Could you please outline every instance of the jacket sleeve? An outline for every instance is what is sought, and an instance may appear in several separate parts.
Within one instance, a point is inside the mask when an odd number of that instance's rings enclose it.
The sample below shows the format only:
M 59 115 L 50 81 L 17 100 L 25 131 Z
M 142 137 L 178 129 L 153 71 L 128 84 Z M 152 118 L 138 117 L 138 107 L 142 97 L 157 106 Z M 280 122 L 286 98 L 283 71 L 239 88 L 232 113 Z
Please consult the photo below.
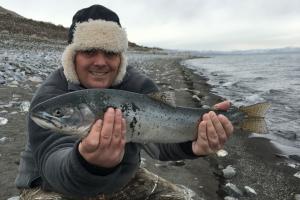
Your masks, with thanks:
M 107 170 L 105 174 L 101 175 L 92 173 L 83 166 L 80 161 L 77 150 L 77 146 L 79 141 L 76 137 L 65 135 L 49 130 L 41 128 L 37 125 L 29 118 L 28 123 L 29 140 L 32 146 L 35 161 L 41 177 L 42 179 L 43 188 L 58 192 L 71 197 L 81 197 L 94 196 L 101 193 L 111 193 L 123 187 L 133 176 L 138 166 L 139 158 L 138 154 L 139 150 L 137 146 L 127 145 L 125 151 L 134 153 L 127 153 L 120 164 L 112 170 Z M 37 93 L 32 101 L 31 108 L 38 103 L 50 98 L 66 92 L 61 85 L 62 84 L 61 80 L 55 80 L 59 82 L 58 86 L 55 81 L 42 86 Z
M 165 161 L 173 161 L 187 159 L 195 159 L 200 157 L 196 156 L 192 151 L 192 143 L 190 140 L 189 142 L 181 143 L 169 144 L 155 143 L 151 143 L 142 145 L 142 149 L 151 157 L 158 160 Z

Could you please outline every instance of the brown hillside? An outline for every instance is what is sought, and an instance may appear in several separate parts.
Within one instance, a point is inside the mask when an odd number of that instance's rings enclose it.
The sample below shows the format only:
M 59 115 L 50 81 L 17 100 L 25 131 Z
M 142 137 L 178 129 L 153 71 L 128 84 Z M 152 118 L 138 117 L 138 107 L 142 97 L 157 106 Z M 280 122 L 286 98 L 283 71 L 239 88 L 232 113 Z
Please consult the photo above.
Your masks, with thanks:
M 56 40 L 67 41 L 68 28 L 66 28 L 60 25 L 53 25 L 55 24 L 39 21 L 37 21 L 23 17 L 15 12 L 8 10 L 0 6 L 0 33 L 21 34 L 29 36 L 33 36 L 37 38 L 46 39 L 51 39 Z M 140 46 L 134 43 L 129 42 L 130 49 L 135 50 L 140 50 L 144 51 L 153 50 L 159 50 L 159 48 L 151 48 Z
M 16 34 L 33 35 L 37 37 L 44 38 L 52 39 L 65 40 L 67 39 L 67 31 L 68 29 L 62 26 L 57 26 L 53 24 L 39 21 L 35 21 L 30 19 L 25 18 L 13 12 L 0 7 L 0 32 L 8 32 L 12 34 Z

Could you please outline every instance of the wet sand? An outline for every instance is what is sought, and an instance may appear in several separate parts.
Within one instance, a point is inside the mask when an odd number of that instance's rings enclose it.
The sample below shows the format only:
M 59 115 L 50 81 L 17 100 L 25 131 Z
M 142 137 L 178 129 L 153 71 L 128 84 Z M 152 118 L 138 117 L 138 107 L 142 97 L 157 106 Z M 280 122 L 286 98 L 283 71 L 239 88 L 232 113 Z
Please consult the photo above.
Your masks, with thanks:
M 293 176 L 299 169 L 288 166 L 284 160 L 275 156 L 276 151 L 268 141 L 264 139 L 249 139 L 247 134 L 238 132 L 238 129 L 226 145 L 224 149 L 229 152 L 228 156 L 221 158 L 213 155 L 193 160 L 186 160 L 178 162 L 162 162 L 150 159 L 146 154 L 142 154 L 143 160 L 142 166 L 177 184 L 181 184 L 195 191 L 201 199 L 215 200 L 222 199 L 226 196 L 239 196 L 235 193 L 226 192 L 222 189 L 227 182 L 235 184 L 242 192 L 241 196 L 237 199 L 259 199 L 263 200 L 268 199 L 294 199 L 295 194 L 300 194 L 300 179 Z M 221 97 L 215 95 L 210 92 L 211 87 L 206 82 L 207 80 L 203 77 L 195 74 L 190 70 L 180 65 L 180 61 L 191 57 L 184 55 L 177 56 L 150 54 L 141 54 L 130 53 L 134 59 L 129 59 L 129 63 L 145 73 L 155 81 L 162 90 L 170 90 L 175 92 L 177 105 L 192 107 L 199 107 L 202 105 L 211 106 L 218 102 L 222 101 Z M 8 123 L 0 128 L 0 138 L 7 137 L 6 141 L 0 143 L 0 199 L 6 199 L 10 197 L 18 195 L 18 191 L 14 185 L 14 180 L 17 172 L 19 156 L 24 147 L 26 138 L 26 129 L 25 124 L 26 116 L 26 112 L 20 112 L 18 102 L 9 108 L 1 108 L 0 111 L 7 110 L 9 113 L 1 113 L 0 116 L 8 119 Z M 29 87 L 25 89 L 21 87 L 9 87 L 5 85 L 0 85 L 0 101 L 5 102 L 13 100 L 19 101 L 30 100 L 36 88 L 36 83 L 28 83 Z M 221 174 L 221 170 L 231 164 L 236 170 L 236 175 L 232 178 L 228 180 L 224 179 Z M 252 197 L 246 194 L 243 189 L 245 185 L 254 189 L 257 194 Z M 14 111 L 19 111 L 15 115 L 10 113 Z M 200 102 L 196 100 L 194 95 L 197 95 Z M 17 94 L 20 97 L 12 97 Z

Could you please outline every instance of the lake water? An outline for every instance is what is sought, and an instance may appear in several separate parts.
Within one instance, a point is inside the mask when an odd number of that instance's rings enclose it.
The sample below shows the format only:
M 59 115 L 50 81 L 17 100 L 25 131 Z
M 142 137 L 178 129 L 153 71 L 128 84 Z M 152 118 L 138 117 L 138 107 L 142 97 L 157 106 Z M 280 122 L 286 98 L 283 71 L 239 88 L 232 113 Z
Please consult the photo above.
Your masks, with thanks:
M 271 103 L 272 105 L 266 116 L 266 120 L 268 125 L 269 133 L 265 135 L 251 134 L 250 137 L 262 137 L 269 138 L 272 143 L 286 155 L 296 155 L 300 156 L 300 53 L 284 53 L 280 54 L 266 54 L 244 55 L 218 55 L 207 58 L 195 59 L 184 61 L 184 63 L 187 67 L 195 70 L 195 73 L 198 73 L 209 78 L 208 83 L 215 87 L 211 91 L 228 99 L 236 106 L 247 105 L 266 101 Z

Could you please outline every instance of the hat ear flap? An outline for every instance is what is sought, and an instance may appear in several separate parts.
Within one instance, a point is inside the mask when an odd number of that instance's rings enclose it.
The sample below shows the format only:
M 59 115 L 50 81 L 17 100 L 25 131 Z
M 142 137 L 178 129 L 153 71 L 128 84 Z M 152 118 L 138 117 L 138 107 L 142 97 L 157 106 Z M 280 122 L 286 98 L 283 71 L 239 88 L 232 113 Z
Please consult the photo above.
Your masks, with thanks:
M 126 74 L 127 68 L 127 58 L 125 54 L 126 53 L 121 53 L 121 62 L 119 68 L 118 74 L 113 83 L 113 86 L 120 84 L 124 78 Z
M 67 80 L 72 83 L 76 84 L 80 84 L 75 68 L 75 56 L 76 52 L 75 48 L 73 44 L 69 44 L 65 49 L 62 55 L 62 63 L 64 70 L 64 74 Z

